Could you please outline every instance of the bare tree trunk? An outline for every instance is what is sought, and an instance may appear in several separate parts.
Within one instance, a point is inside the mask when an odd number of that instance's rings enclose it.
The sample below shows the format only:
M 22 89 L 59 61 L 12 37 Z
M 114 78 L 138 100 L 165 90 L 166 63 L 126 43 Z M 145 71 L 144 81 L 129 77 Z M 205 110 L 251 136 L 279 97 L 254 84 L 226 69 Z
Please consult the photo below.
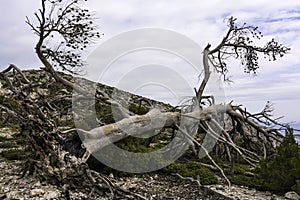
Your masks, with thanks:
M 203 60 L 204 74 L 204 78 L 198 90 L 196 95 L 198 102 L 200 102 L 203 95 L 204 90 L 208 82 L 210 77 L 210 75 L 211 71 L 210 73 L 209 61 L 208 63 L 209 58 L 208 58 L 210 51 L 209 49 L 211 45 L 209 43 L 204 50 L 203 53 Z

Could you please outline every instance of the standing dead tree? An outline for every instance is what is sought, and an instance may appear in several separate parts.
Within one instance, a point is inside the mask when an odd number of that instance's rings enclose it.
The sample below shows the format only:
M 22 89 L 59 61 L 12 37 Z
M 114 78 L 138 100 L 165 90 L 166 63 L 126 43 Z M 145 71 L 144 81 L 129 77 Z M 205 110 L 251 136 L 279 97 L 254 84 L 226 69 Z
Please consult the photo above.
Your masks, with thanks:
M 282 136 L 279 131 L 284 125 L 271 118 L 271 108 L 269 103 L 261 113 L 251 114 L 240 106 L 236 106 L 231 104 L 219 105 L 212 103 L 206 107 L 192 110 L 186 109 L 190 112 L 177 111 L 171 112 L 162 112 L 157 109 L 153 109 L 144 115 L 136 115 L 123 107 L 104 91 L 97 89 L 96 94 L 90 94 L 83 86 L 79 86 L 62 77 L 55 69 L 59 69 L 73 73 L 85 64 L 81 59 L 81 52 L 100 35 L 93 22 L 91 13 L 81 5 L 82 0 L 41 0 L 41 7 L 35 15 L 37 24 L 36 26 L 28 17 L 26 22 L 38 37 L 38 41 L 35 47 L 36 52 L 44 67 L 44 71 L 50 74 L 46 80 L 36 85 L 22 72 L 14 65 L 0 73 L 1 79 L 10 89 L 9 97 L 24 108 L 0 105 L 1 114 L 7 122 L 10 117 L 20 124 L 21 131 L 26 137 L 33 150 L 33 156 L 29 159 L 25 172 L 35 173 L 43 179 L 58 184 L 80 183 L 79 176 L 88 177 L 91 190 L 99 192 L 104 187 L 108 188 L 112 195 L 122 192 L 129 193 L 116 187 L 106 178 L 88 169 L 84 155 L 88 156 L 113 142 L 117 142 L 131 135 L 136 136 L 162 128 L 157 124 L 151 123 L 151 119 L 165 119 L 164 127 L 172 127 L 176 133 L 176 137 L 184 138 L 181 142 L 186 145 L 193 145 L 196 154 L 204 152 L 216 167 L 223 171 L 210 156 L 209 151 L 201 140 L 196 139 L 199 125 L 203 130 L 205 134 L 218 141 L 217 146 L 223 146 L 231 161 L 233 152 L 239 155 L 251 165 L 255 165 L 260 159 L 267 156 L 268 149 L 272 148 L 282 141 Z M 232 17 L 228 19 L 228 30 L 220 44 L 211 50 L 212 45 L 208 44 L 203 53 L 204 78 L 196 93 L 197 104 L 203 100 L 203 94 L 210 76 L 211 70 L 215 69 L 226 78 L 228 69 L 227 58 L 232 57 L 240 60 L 245 67 L 245 72 L 249 73 L 258 71 L 258 54 L 261 53 L 273 60 L 286 54 L 290 49 L 272 40 L 262 47 L 255 46 L 253 39 L 258 39 L 262 36 L 257 27 L 244 25 L 240 26 L 236 25 L 236 19 Z M 44 84 L 49 86 L 53 81 L 52 77 L 57 82 L 68 88 L 73 89 L 79 94 L 79 98 L 93 98 L 106 104 L 117 107 L 122 117 L 117 121 L 90 130 L 74 129 L 68 129 L 63 132 L 57 123 L 58 119 L 58 113 L 63 109 L 56 105 L 67 103 L 64 109 L 71 110 L 71 99 L 69 95 L 58 93 L 55 99 L 49 98 L 40 92 L 38 87 Z M 78 131 L 81 135 L 82 143 L 89 147 L 86 153 L 71 155 L 63 148 L 65 140 L 61 135 L 70 134 Z M 238 138 L 242 138 L 247 145 L 241 146 L 236 143 Z M 262 144 L 263 149 L 254 148 L 258 141 Z M 37 92 L 38 98 L 33 97 L 31 92 Z M 182 119 L 186 122 L 185 126 L 181 127 Z M 130 194 L 135 197 L 142 198 L 136 194 Z M 280 127 L 274 129 L 274 124 Z M 223 123 L 224 119 L 230 123 Z M 129 127 L 124 129 L 119 127 Z
M 228 28 L 227 32 L 220 43 L 216 47 L 212 49 L 209 43 L 204 50 L 203 55 L 204 79 L 202 83 L 197 91 L 197 96 L 199 100 L 203 94 L 205 88 L 210 76 L 211 69 L 210 64 L 216 71 L 224 76 L 224 80 L 228 78 L 226 76 L 229 70 L 228 67 L 228 61 L 230 57 L 240 60 L 242 65 L 244 66 L 244 73 L 256 73 L 259 68 L 259 54 L 262 54 L 265 58 L 269 57 L 269 61 L 274 61 L 283 56 L 291 50 L 287 47 L 281 44 L 274 39 L 268 42 L 263 46 L 256 46 L 255 40 L 260 40 L 263 36 L 258 27 L 249 25 L 248 26 L 245 22 L 242 26 L 238 26 L 236 23 L 237 18 L 231 17 L 228 20 Z

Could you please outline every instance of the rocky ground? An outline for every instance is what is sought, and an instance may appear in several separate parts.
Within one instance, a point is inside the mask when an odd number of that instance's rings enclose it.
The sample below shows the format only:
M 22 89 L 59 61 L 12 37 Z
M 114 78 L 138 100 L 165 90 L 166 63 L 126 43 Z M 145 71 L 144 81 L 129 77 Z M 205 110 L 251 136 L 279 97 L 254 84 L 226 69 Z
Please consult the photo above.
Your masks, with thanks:
M 122 178 L 115 178 L 110 177 L 113 181 L 116 184 L 123 188 L 144 196 L 148 199 L 222 199 L 230 199 L 206 189 L 200 188 L 195 182 L 194 184 L 189 181 L 181 180 L 175 176 L 164 176 L 152 174 L 145 175 Z M 20 178 L 21 161 L 8 161 L 2 158 L 0 160 L 0 199 L 50 199 L 65 199 L 63 189 L 56 186 L 50 185 L 45 183 L 41 183 L 38 179 L 31 177 Z M 75 199 L 89 199 L 88 194 L 80 191 L 73 190 L 70 194 L 72 200 Z M 101 199 L 110 199 L 106 196 Z M 202 192 L 206 191 L 206 193 Z
M 162 199 L 190 199 L 230 199 L 251 200 L 261 200 L 276 199 L 278 200 L 287 199 L 282 196 L 275 195 L 268 192 L 262 192 L 242 186 L 229 186 L 221 184 L 217 185 L 199 186 L 197 182 L 181 178 L 175 175 L 171 176 L 167 176 L 160 174 L 151 173 L 151 174 L 136 175 L 122 178 L 115 177 L 111 173 L 110 178 L 115 185 L 143 196 L 149 199 L 157 200 Z M 0 156 L 0 199 L 47 199 L 51 200 L 65 199 L 63 188 L 41 182 L 36 178 L 32 176 L 27 176 L 23 178 L 20 178 L 23 161 L 17 160 L 12 161 Z M 88 192 L 78 191 L 75 190 L 70 191 L 70 196 L 72 200 L 78 199 L 90 199 Z M 0 137 L 12 138 L 13 132 L 8 129 L 0 129 Z M 9 150 L 6 148 L 1 148 L 0 152 Z M 109 196 L 103 196 L 103 199 L 109 199 Z
M 176 176 L 165 176 L 154 174 L 145 174 L 131 177 L 115 178 L 111 177 L 114 183 L 125 189 L 129 190 L 146 197 L 149 199 L 179 199 L 229 199 L 252 200 L 269 200 L 267 199 L 278 200 L 285 199 L 284 197 L 275 195 L 268 192 L 261 192 L 241 186 L 235 186 L 229 187 L 225 185 L 212 185 L 205 187 L 200 187 L 196 182 L 192 182 L 189 180 L 183 180 Z M 45 183 L 41 183 L 38 179 L 31 177 L 20 178 L 20 173 L 22 161 L 8 161 L 3 158 L 0 158 L 0 199 L 53 199 L 51 200 L 60 199 L 65 199 L 63 193 L 63 189 L 56 186 L 50 185 Z M 71 199 L 88 199 L 88 195 L 89 194 L 74 190 L 70 192 Z M 109 199 L 109 197 L 107 196 L 101 199 Z

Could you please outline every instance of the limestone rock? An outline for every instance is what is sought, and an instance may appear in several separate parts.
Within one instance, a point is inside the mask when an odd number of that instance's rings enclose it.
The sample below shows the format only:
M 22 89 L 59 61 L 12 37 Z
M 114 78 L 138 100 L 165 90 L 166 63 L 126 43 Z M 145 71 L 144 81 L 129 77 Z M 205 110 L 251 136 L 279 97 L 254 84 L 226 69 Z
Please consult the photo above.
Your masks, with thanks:
M 56 191 L 47 191 L 44 195 L 44 199 L 54 199 L 59 197 L 60 195 L 61 194 Z
M 286 198 L 290 200 L 300 200 L 300 196 L 295 192 L 293 191 L 289 191 L 291 192 L 287 192 L 285 195 L 285 199 Z
M 32 189 L 30 192 L 30 196 L 35 197 L 41 195 L 42 195 L 46 192 L 42 189 L 41 189 L 35 188 L 37 189 Z

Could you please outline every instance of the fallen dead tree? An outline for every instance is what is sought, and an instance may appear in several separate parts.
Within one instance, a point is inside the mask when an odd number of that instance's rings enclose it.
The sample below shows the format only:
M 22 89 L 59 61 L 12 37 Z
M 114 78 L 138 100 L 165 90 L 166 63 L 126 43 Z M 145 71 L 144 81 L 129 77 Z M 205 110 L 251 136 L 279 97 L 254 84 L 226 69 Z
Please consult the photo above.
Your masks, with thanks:
M 236 19 L 232 17 L 228 19 L 228 30 L 219 45 L 212 50 L 210 44 L 204 49 L 203 56 L 204 77 L 193 99 L 181 109 L 170 111 L 164 111 L 154 108 L 144 115 L 137 115 L 124 107 L 101 88 L 96 88 L 94 94 L 89 92 L 84 86 L 75 85 L 72 79 L 64 78 L 55 68 L 61 69 L 73 73 L 80 67 L 84 66 L 79 52 L 100 35 L 95 29 L 87 10 L 81 8 L 77 0 L 71 1 L 66 5 L 59 0 L 55 1 L 42 0 L 42 7 L 35 15 L 39 24 L 35 26 L 27 17 L 27 23 L 38 37 L 38 41 L 35 47 L 36 52 L 43 65 L 42 71 L 43 77 L 36 80 L 30 74 L 26 74 L 13 65 L 0 73 L 1 82 L 7 90 L 3 98 L 5 103 L 0 106 L 2 125 L 18 124 L 22 135 L 26 138 L 28 151 L 32 152 L 24 168 L 23 176 L 34 174 L 43 180 L 69 188 L 81 187 L 88 188 L 91 196 L 109 193 L 112 198 L 117 195 L 129 196 L 143 199 L 141 195 L 122 189 L 110 182 L 108 178 L 90 169 L 86 162 L 90 155 L 103 150 L 107 147 L 130 136 L 139 136 L 165 128 L 172 129 L 174 145 L 165 149 L 166 155 L 180 146 L 180 153 L 172 156 L 168 161 L 178 157 L 182 151 L 191 148 L 198 157 L 208 156 L 215 168 L 219 170 L 226 180 L 230 184 L 221 167 L 213 159 L 208 153 L 214 149 L 222 155 L 226 154 L 234 167 L 233 154 L 237 154 L 253 167 L 261 159 L 267 157 L 269 152 L 281 142 L 283 137 L 280 133 L 281 129 L 287 127 L 287 124 L 281 124 L 271 118 L 272 106 L 268 103 L 261 113 L 252 114 L 240 106 L 229 104 L 216 105 L 213 100 L 204 106 L 203 102 L 208 98 L 203 94 L 210 76 L 211 70 L 216 70 L 226 79 L 228 68 L 226 61 L 228 57 L 240 59 L 246 73 L 255 72 L 258 68 L 258 53 L 262 54 L 273 60 L 286 54 L 290 49 L 273 40 L 262 47 L 253 46 L 253 38 L 262 37 L 256 27 L 245 25 L 239 26 L 235 25 Z M 82 104 L 86 103 L 91 106 L 91 100 L 113 107 L 118 114 L 118 119 L 113 122 L 101 124 L 91 129 L 83 129 L 79 127 L 64 127 L 61 122 L 73 119 L 73 112 L 85 112 L 85 110 L 73 110 L 74 98 Z M 56 47 L 51 46 L 51 36 L 54 32 L 60 34 L 63 41 Z M 198 139 L 199 134 L 207 136 L 207 140 Z M 78 138 L 78 134 L 84 147 L 77 141 L 69 138 Z M 237 140 L 243 140 L 245 145 L 238 145 Z M 67 90 L 73 90 L 77 94 L 72 96 Z M 54 86 L 59 88 L 50 88 Z
M 238 145 L 228 130 L 218 123 L 220 116 L 228 115 L 232 121 L 242 122 L 243 132 L 235 134 L 245 135 L 249 143 L 257 143 L 258 140 L 267 148 L 272 148 L 281 141 L 283 136 L 280 134 L 279 130 L 260 125 L 254 120 L 260 116 L 264 116 L 268 113 L 263 112 L 253 115 L 254 117 L 239 106 L 234 106 L 230 104 L 222 105 L 212 105 L 204 109 L 198 109 L 189 113 L 171 112 L 162 112 L 155 108 L 144 115 L 130 115 L 114 123 L 101 126 L 92 130 L 72 129 L 62 131 L 63 127 L 59 127 L 57 122 L 61 116 L 60 110 L 71 110 L 71 104 L 70 96 L 66 95 L 50 97 L 41 93 L 41 86 L 47 82 L 51 85 L 49 79 L 55 82 L 46 72 L 45 80 L 41 80 L 39 84 L 28 81 L 30 79 L 14 65 L 10 65 L 11 73 L 7 70 L 1 73 L 1 79 L 3 84 L 9 88 L 6 96 L 7 100 L 9 99 L 19 105 L 15 107 L 11 105 L 1 105 L 1 110 L 3 121 L 15 123 L 19 124 L 22 133 L 27 139 L 29 147 L 33 154 L 27 162 L 24 173 L 34 174 L 38 174 L 42 180 L 46 180 L 56 184 L 69 184 L 85 174 L 90 179 L 84 179 L 92 181 L 87 185 L 92 185 L 96 181 L 92 179 L 96 172 L 89 172 L 86 162 L 90 154 L 100 150 L 111 143 L 119 141 L 129 136 L 136 136 L 161 128 L 162 126 L 175 129 L 176 133 L 176 137 L 180 138 L 179 143 L 188 147 L 191 145 L 195 149 L 197 154 L 204 151 L 206 155 L 210 157 L 206 148 L 202 141 L 197 141 L 195 133 L 191 134 L 186 131 L 194 122 L 198 126 L 202 126 L 206 133 L 210 135 L 218 141 L 217 145 L 222 144 L 233 150 L 226 152 L 230 155 L 232 151 L 236 152 L 250 164 L 254 165 L 262 158 L 266 156 L 266 151 L 254 151 Z M 64 145 L 69 138 L 64 136 L 73 135 L 79 133 L 83 144 L 87 147 L 87 151 L 83 149 L 79 153 L 76 149 L 73 155 L 66 151 Z M 72 149 L 81 148 L 80 144 L 71 143 Z M 190 123 L 186 123 L 186 127 L 180 125 L 184 117 Z M 68 103 L 64 103 L 66 107 L 58 107 L 64 98 Z M 222 171 L 222 169 L 212 159 L 213 165 Z M 22 87 L 15 86 L 13 85 L 22 83 Z M 157 119 L 157 123 L 153 123 L 153 119 Z M 105 97 L 110 97 L 107 93 Z M 231 127 L 232 130 L 237 127 Z

